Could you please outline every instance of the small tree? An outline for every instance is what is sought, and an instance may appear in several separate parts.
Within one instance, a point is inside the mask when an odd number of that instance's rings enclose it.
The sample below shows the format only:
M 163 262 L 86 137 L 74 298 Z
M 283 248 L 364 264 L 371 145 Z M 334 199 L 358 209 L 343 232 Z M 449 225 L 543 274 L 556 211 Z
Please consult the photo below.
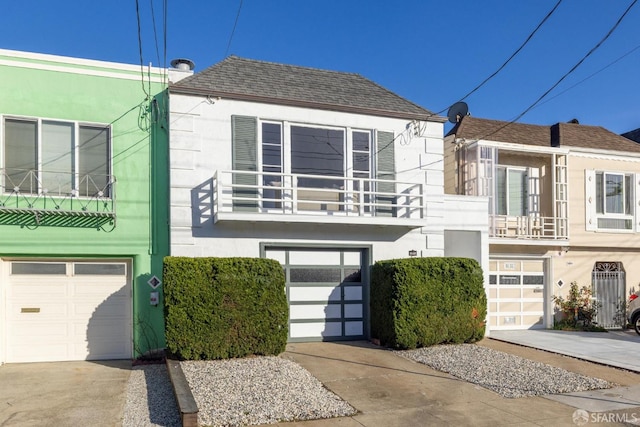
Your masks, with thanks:
M 553 301 L 557 309 L 564 314 L 563 321 L 567 326 L 576 327 L 581 320 L 584 327 L 588 327 L 592 325 L 597 313 L 598 303 L 593 300 L 593 292 L 589 287 L 585 286 L 579 288 L 575 281 L 570 284 L 569 294 L 566 299 L 561 296 L 553 296 Z

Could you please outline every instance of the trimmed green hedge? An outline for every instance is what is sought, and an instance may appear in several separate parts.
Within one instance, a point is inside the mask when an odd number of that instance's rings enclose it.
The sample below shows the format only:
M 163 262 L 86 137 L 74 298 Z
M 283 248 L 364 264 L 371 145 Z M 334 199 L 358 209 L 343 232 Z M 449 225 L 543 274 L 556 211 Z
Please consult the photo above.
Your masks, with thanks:
M 165 323 L 165 332 L 168 352 L 179 358 L 192 360 L 233 358 L 251 355 L 276 355 L 284 351 L 288 334 L 288 305 L 285 292 L 285 278 L 281 265 L 275 260 L 252 258 L 205 258 L 165 257 L 163 270 Z
M 483 281 L 482 269 L 475 260 L 466 258 L 443 258 L 415 258 L 380 261 L 373 265 L 370 296 L 371 330 L 372 338 L 378 338 L 383 345 L 399 349 L 411 349 L 443 343 L 474 342 L 481 339 L 484 335 L 487 304 Z

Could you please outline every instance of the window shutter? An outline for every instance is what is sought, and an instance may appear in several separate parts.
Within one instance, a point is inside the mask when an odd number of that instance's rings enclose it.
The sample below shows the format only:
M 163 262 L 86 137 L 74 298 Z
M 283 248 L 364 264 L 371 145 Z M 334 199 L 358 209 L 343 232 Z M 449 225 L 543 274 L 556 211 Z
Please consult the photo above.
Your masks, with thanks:
M 253 172 L 257 171 L 257 119 L 254 117 L 240 116 L 232 116 L 232 167 L 234 172 L 232 182 L 235 185 L 254 186 L 258 184 L 257 175 L 253 174 L 244 174 L 240 172 L 246 171 Z M 248 200 L 236 200 L 236 198 L 250 198 L 257 199 L 257 188 L 245 187 L 237 187 L 233 189 L 233 211 L 257 211 L 258 203 Z
M 596 183 L 596 175 L 594 170 L 585 170 L 585 229 L 588 231 L 593 231 L 597 230 L 596 205 L 596 193 L 595 189 Z
M 378 131 L 377 134 L 376 157 L 376 179 L 391 180 L 395 181 L 395 158 L 394 137 L 392 132 Z M 396 216 L 396 209 L 394 205 L 396 200 L 396 196 L 386 195 L 376 197 L 376 216 Z M 396 193 L 396 188 L 395 183 L 378 182 L 377 187 L 377 192 L 392 193 Z

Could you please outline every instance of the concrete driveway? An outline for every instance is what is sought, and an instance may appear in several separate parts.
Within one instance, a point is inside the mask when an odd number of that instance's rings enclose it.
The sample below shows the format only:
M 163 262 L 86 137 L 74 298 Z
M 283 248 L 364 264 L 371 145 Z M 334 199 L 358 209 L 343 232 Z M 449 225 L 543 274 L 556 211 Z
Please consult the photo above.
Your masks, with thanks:
M 0 366 L 0 426 L 121 426 L 126 395 L 127 384 L 131 371 L 131 360 L 120 361 L 96 361 L 7 364 Z
M 608 332 L 586 332 L 564 331 L 541 329 L 527 330 L 491 331 L 490 337 L 493 339 L 548 351 L 614 367 L 621 368 L 640 373 L 640 336 L 632 330 L 612 330 Z

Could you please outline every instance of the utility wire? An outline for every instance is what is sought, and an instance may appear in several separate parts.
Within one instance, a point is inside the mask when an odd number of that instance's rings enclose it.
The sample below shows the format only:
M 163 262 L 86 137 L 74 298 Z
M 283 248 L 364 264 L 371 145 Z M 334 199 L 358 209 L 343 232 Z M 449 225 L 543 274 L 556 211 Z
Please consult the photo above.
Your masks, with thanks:
M 486 78 L 479 84 L 469 92 L 458 101 L 463 101 L 478 90 L 505 68 L 508 63 L 524 48 L 542 26 L 552 15 L 556 10 L 562 2 L 564 0 L 559 0 L 536 27 L 528 36 L 525 40 L 515 52 L 494 72 Z M 450 108 L 450 106 L 441 111 L 434 114 L 440 114 Z
M 567 77 L 571 74 L 591 55 L 607 40 L 618 27 L 630 10 L 637 2 L 639 0 L 633 0 L 624 12 L 619 18 L 613 26 L 599 42 L 586 54 L 567 72 L 534 102 L 521 113 L 513 119 L 489 133 L 478 139 L 484 139 L 498 132 L 508 126 L 516 122 L 538 104 Z
M 160 59 L 159 48 L 156 24 L 154 6 L 154 0 L 150 0 L 150 5 L 152 21 L 154 37 L 155 43 L 156 53 L 158 64 L 159 67 L 160 65 Z
M 136 0 L 135 3 L 136 8 L 137 26 L 138 43 L 140 60 L 141 82 L 143 91 L 148 99 L 149 95 L 146 89 L 144 83 L 144 63 L 142 46 L 141 23 L 140 13 L 139 6 L 139 0 Z
M 227 57 L 232 41 L 236 28 L 240 15 L 241 9 L 243 4 L 243 0 L 240 0 L 239 5 L 236 16 L 233 28 L 229 38 L 226 50 L 224 56 Z
M 541 102 L 532 109 L 534 109 L 562 95 L 568 91 L 583 83 L 598 74 L 605 70 L 639 49 L 640 49 L 640 45 L 638 45 L 632 49 L 597 71 L 586 77 L 573 85 L 553 96 Z

